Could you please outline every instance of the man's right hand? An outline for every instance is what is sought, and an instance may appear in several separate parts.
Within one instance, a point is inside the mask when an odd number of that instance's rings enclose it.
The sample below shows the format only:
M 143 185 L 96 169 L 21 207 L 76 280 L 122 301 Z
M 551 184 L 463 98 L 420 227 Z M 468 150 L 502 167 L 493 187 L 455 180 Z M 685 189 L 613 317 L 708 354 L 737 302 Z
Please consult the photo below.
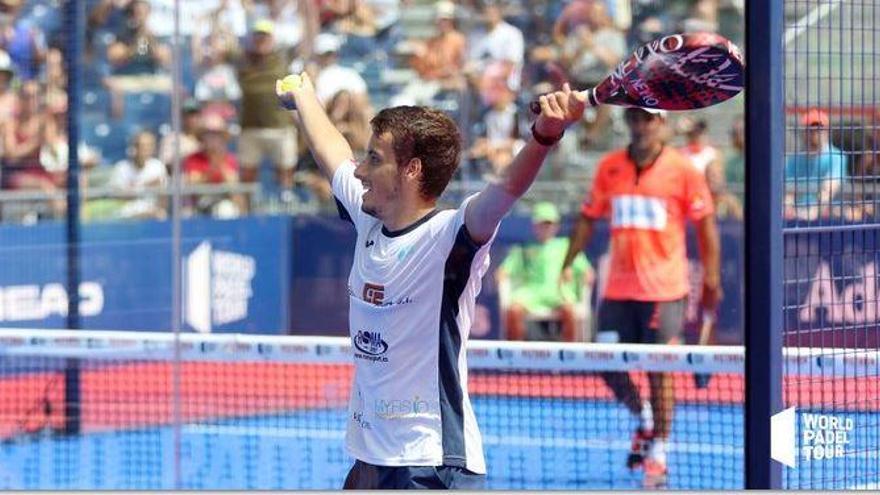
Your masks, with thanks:
M 314 86 L 306 72 L 302 72 L 299 76 L 300 80 L 298 86 L 294 89 L 287 89 L 283 88 L 282 80 L 276 80 L 276 95 L 284 108 L 291 110 L 296 109 L 295 97 L 302 95 L 314 95 L 315 93 Z

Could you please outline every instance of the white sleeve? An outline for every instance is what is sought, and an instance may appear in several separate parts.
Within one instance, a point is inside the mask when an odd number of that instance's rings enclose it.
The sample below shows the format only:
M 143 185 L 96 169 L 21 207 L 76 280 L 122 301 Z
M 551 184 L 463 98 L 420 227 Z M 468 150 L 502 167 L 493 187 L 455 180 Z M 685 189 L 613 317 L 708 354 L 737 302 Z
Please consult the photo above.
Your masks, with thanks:
M 351 161 L 347 161 L 339 166 L 336 170 L 332 179 L 331 184 L 332 189 L 337 205 L 340 217 L 344 220 L 350 221 L 359 232 L 364 220 L 367 216 L 361 209 L 364 190 L 362 183 L 354 177 L 355 164 Z
M 488 248 L 493 242 L 497 234 L 500 222 L 497 223 L 493 232 L 489 240 L 484 243 L 480 244 L 474 241 L 465 224 L 465 214 L 468 204 L 480 193 L 474 193 L 463 200 L 459 207 L 455 212 L 452 218 L 445 226 L 446 230 L 441 235 L 442 243 L 446 246 L 450 247 L 454 244 L 462 244 L 467 245 L 475 251 L 482 248 Z

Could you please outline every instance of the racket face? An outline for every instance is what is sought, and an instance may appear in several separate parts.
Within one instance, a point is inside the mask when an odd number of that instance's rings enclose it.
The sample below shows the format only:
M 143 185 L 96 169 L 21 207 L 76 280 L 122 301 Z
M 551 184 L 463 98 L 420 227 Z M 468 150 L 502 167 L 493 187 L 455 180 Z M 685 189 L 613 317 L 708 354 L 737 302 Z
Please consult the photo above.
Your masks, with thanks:
M 706 107 L 722 102 L 736 95 L 744 88 L 743 60 L 740 50 L 731 42 L 722 36 L 712 33 L 687 33 L 667 36 L 642 46 L 616 68 L 613 73 L 596 88 L 597 99 L 603 103 L 673 110 L 687 110 Z

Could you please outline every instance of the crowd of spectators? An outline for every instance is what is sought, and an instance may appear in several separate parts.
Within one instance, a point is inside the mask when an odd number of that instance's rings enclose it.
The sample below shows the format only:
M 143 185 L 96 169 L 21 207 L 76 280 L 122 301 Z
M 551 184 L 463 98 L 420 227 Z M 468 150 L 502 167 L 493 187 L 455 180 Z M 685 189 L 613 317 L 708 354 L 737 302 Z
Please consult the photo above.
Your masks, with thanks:
M 167 0 L 89 0 L 86 7 L 80 159 L 83 163 L 82 183 L 97 196 L 85 195 L 88 218 L 162 218 L 169 213 L 164 193 L 152 189 L 165 187 L 177 159 L 181 163 L 185 184 L 222 184 L 230 187 L 217 198 L 191 196 L 185 201 L 188 211 L 230 216 L 265 210 L 268 197 L 283 205 L 314 204 L 332 211 L 333 200 L 297 134 L 292 116 L 278 107 L 273 90 L 275 80 L 291 72 L 309 71 L 330 116 L 359 152 L 365 151 L 371 117 L 377 108 L 399 104 L 429 104 L 453 113 L 465 132 L 466 151 L 459 179 L 480 182 L 506 167 L 528 133 L 527 101 L 570 80 L 577 88 L 594 85 L 638 44 L 672 31 L 714 30 L 741 42 L 743 2 L 735 0 L 507 0 L 210 0 L 180 3 L 182 100 L 181 133 L 170 131 L 175 2 Z M 3 189 L 33 190 L 51 197 L 39 216 L 62 216 L 66 181 L 67 73 L 62 49 L 69 32 L 58 9 L 39 8 L 49 0 L 0 0 L 0 173 Z M 722 216 L 742 217 L 744 135 L 742 120 L 682 118 L 669 142 L 689 154 L 706 174 Z M 589 162 L 600 153 L 619 145 L 625 136 L 619 109 L 599 106 L 568 134 L 549 163 L 561 163 L 551 178 L 564 182 L 569 162 Z M 849 177 L 876 178 L 876 154 L 846 148 L 823 199 L 828 207 L 804 209 L 803 188 L 787 196 L 790 217 L 811 218 L 843 213 L 831 200 L 849 190 L 838 185 Z M 793 185 L 809 173 L 810 153 L 825 153 L 800 146 L 801 164 L 786 166 Z M 238 185 L 260 184 L 259 194 L 251 194 Z M 573 178 L 589 181 L 589 171 Z M 717 139 L 730 131 L 730 143 Z M 108 188 L 119 194 L 102 198 Z M 865 214 L 849 209 L 846 216 Z M 873 146 L 873 135 L 862 140 Z

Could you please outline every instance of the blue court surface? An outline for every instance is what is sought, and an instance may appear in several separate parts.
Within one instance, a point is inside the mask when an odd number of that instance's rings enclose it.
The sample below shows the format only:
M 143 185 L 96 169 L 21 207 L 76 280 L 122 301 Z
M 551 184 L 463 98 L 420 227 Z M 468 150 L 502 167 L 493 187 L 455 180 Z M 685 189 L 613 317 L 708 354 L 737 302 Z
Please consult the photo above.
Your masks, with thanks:
M 481 397 L 474 401 L 484 437 L 490 489 L 634 489 L 641 487 L 641 473 L 627 470 L 625 463 L 633 421 L 622 407 L 609 401 Z M 237 418 L 181 426 L 181 489 L 338 489 L 352 461 L 343 451 L 344 411 L 337 409 L 307 411 L 280 416 Z M 169 426 L 148 429 L 94 433 L 75 438 L 35 437 L 7 441 L 0 445 L 0 486 L 4 489 L 174 489 L 174 434 Z M 670 489 L 737 489 L 743 486 L 743 439 L 742 408 L 735 406 L 678 405 L 669 449 Z M 877 413 L 852 415 L 858 425 L 873 425 L 851 436 L 847 461 L 815 461 L 786 472 L 786 483 L 792 488 L 816 479 L 839 480 L 839 488 L 869 487 L 877 480 L 878 462 L 876 449 L 866 449 L 868 439 L 876 439 Z

